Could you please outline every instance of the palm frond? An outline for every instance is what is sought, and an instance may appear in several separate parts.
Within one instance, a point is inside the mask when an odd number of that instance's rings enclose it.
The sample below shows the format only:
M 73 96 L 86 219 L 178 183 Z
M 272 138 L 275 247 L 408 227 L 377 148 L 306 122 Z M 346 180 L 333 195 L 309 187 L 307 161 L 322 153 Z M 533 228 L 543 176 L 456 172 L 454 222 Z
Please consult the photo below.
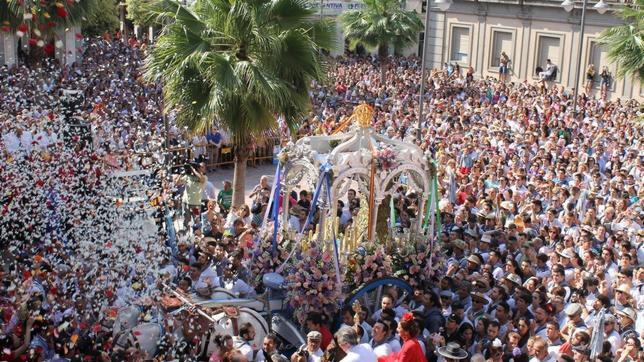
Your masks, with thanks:
M 153 13 L 162 19 L 165 25 L 155 47 L 151 51 L 145 65 L 145 77 L 150 80 L 159 79 L 163 81 L 166 107 L 178 110 L 178 122 L 194 131 L 203 130 L 215 123 L 228 130 L 235 143 L 240 144 L 274 126 L 276 113 L 284 115 L 290 128 L 294 128 L 310 106 L 308 92 L 311 79 L 323 79 L 324 65 L 317 50 L 332 43 L 331 23 L 313 20 L 310 4 L 305 0 L 198 0 L 189 9 L 171 0 L 160 0 Z
M 621 78 L 628 76 L 636 76 L 644 80 L 644 0 L 637 0 L 630 6 L 624 6 L 616 11 L 617 16 L 623 20 L 624 24 L 605 29 L 601 34 L 599 39 L 600 43 L 608 49 L 608 57 L 610 61 L 617 64 L 617 76 Z
M 397 0 L 364 0 L 365 7 L 360 10 L 343 13 L 340 17 L 345 33 L 346 38 L 349 40 L 350 48 L 354 49 L 359 44 L 360 44 L 371 50 L 391 44 L 402 46 L 407 46 L 414 42 L 418 33 L 423 29 L 423 24 L 415 11 L 408 11 L 403 9 L 401 1 Z

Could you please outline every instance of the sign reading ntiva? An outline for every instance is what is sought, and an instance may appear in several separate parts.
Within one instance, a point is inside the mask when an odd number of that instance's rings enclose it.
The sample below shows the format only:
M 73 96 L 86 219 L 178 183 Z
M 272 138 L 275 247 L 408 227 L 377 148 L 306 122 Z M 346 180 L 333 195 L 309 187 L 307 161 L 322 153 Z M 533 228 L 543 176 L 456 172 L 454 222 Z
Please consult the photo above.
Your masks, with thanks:
M 323 15 L 336 15 L 340 14 L 345 11 L 358 10 L 362 9 L 365 5 L 363 3 L 353 2 L 340 2 L 336 1 L 334 2 L 324 2 L 322 10 Z M 319 11 L 320 5 L 318 2 L 315 6 L 316 10 Z

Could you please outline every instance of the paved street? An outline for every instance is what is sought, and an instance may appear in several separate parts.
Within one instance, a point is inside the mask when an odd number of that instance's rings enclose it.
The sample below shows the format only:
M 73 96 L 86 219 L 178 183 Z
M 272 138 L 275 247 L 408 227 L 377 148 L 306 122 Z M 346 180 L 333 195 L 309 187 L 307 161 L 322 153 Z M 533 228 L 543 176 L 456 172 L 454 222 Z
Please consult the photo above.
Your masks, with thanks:
M 246 183 L 245 187 L 246 195 L 246 204 L 250 206 L 252 203 L 248 197 L 254 186 L 258 183 L 261 176 L 266 174 L 269 178 L 269 182 L 272 186 L 276 166 L 269 163 L 263 163 L 257 167 L 247 167 L 246 176 Z M 223 187 L 222 182 L 229 179 L 232 183 L 234 174 L 233 171 L 234 169 L 232 165 L 227 168 L 219 169 L 213 172 L 208 172 L 208 178 L 215 186 L 218 192 Z

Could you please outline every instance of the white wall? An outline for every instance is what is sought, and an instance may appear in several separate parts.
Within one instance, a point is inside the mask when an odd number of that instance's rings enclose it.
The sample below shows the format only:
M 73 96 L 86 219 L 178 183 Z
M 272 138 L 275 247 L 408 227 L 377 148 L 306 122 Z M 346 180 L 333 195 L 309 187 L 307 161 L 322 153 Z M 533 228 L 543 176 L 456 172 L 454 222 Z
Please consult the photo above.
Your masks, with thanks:
M 2 52 L 2 59 L 0 59 L 0 64 L 5 64 L 9 66 L 15 65 L 17 61 L 17 39 L 13 33 L 2 33 L 0 36 L 0 45 Z

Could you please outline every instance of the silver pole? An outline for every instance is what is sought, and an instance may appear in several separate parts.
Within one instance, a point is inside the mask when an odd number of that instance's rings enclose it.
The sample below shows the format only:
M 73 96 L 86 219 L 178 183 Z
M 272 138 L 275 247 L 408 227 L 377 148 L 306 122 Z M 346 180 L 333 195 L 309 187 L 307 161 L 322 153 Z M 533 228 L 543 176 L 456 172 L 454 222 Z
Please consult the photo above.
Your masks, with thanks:
M 573 111 L 573 116 L 577 116 L 576 108 L 578 95 L 579 81 L 580 73 L 582 65 L 583 45 L 584 39 L 585 17 L 586 8 L 588 0 L 583 0 L 581 20 L 580 31 L 580 42 L 576 72 L 574 90 L 573 106 L 572 113 Z
M 424 115 L 423 113 L 424 109 L 423 105 L 424 101 L 425 83 L 426 61 L 429 33 L 430 11 L 430 0 L 426 0 L 426 13 L 425 18 L 423 44 L 423 48 L 421 58 L 421 77 L 420 86 L 418 124 L 417 141 L 420 142 L 421 140 L 421 129 Z
M 319 17 L 320 15 L 320 21 L 323 20 L 323 1 L 325 0 L 320 0 L 320 12 Z

